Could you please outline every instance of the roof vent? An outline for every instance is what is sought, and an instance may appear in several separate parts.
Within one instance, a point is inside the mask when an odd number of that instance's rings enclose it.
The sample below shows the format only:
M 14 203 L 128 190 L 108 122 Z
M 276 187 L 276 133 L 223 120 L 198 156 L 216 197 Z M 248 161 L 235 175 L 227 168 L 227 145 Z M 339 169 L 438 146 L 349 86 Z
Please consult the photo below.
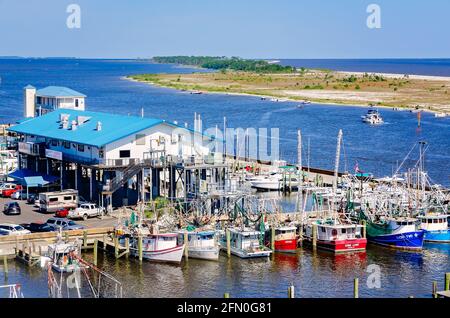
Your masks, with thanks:
M 99 121 L 98 121 L 96 126 L 96 130 L 99 131 L 103 130 L 102 129 L 102 123 Z
M 80 125 L 84 124 L 86 122 L 91 118 L 87 116 L 83 116 L 79 115 L 77 117 L 77 124 Z
M 72 130 L 76 130 L 77 128 L 77 121 L 76 120 L 72 120 L 71 124 L 71 128 Z
M 67 121 L 68 121 L 70 115 L 68 114 L 61 113 L 60 116 L 60 122 Z

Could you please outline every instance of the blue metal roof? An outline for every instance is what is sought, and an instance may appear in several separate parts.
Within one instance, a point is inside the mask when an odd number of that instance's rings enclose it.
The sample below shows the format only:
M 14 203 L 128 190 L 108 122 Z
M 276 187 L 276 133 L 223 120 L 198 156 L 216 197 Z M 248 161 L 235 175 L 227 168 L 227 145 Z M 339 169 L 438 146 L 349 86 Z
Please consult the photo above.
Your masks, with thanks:
M 117 115 L 106 113 L 85 111 L 81 111 L 66 109 L 59 109 L 39 117 L 33 118 L 7 129 L 16 133 L 32 135 L 71 142 L 99 147 L 106 145 L 164 122 L 163 120 L 151 118 Z M 70 129 L 72 120 L 77 120 L 77 116 L 88 117 L 89 119 L 74 130 Z M 68 121 L 69 125 L 68 129 L 61 129 L 60 114 L 65 114 L 69 115 Z M 100 131 L 96 131 L 97 122 L 101 122 L 102 126 Z
M 87 96 L 83 94 L 72 89 L 66 87 L 52 86 L 48 86 L 48 87 L 41 89 L 37 90 L 36 93 L 37 96 L 52 97 L 85 97 Z

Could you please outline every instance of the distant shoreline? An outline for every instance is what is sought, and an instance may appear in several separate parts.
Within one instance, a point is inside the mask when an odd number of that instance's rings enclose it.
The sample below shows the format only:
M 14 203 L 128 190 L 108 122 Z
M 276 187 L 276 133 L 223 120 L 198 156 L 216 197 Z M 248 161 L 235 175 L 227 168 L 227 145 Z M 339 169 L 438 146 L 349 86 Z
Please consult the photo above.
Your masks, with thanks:
M 450 77 L 422 75 L 409 75 L 389 73 L 379 73 L 336 71 L 328 72 L 308 70 L 318 83 L 317 76 L 327 74 L 341 78 L 354 76 L 361 80 L 368 74 L 381 77 L 390 87 L 374 91 L 360 89 L 332 89 L 328 87 L 324 89 L 273 89 L 270 85 L 256 84 L 252 87 L 237 88 L 241 82 L 232 80 L 233 75 L 243 75 L 258 79 L 257 74 L 248 74 L 236 72 L 230 72 L 228 78 L 219 72 L 207 73 L 209 77 L 205 77 L 205 73 L 185 74 L 150 74 L 152 78 L 144 80 L 129 76 L 124 79 L 148 84 L 161 87 L 170 88 L 180 91 L 200 91 L 205 93 L 244 96 L 251 96 L 269 99 L 276 99 L 294 102 L 310 101 L 312 103 L 328 105 L 361 107 L 366 108 L 371 106 L 388 109 L 409 110 L 417 110 L 435 113 L 441 113 L 450 114 L 450 99 L 447 95 L 447 88 L 450 92 Z M 423 92 L 418 91 L 414 86 L 410 90 L 416 94 L 402 93 L 403 98 L 407 96 L 408 102 L 396 102 L 397 90 L 402 91 L 406 89 L 399 84 L 400 89 L 390 90 L 391 85 L 396 85 L 403 80 L 407 85 L 415 85 L 421 88 Z M 267 74 L 277 80 L 286 78 L 292 74 Z M 211 77 L 215 75 L 225 77 L 223 81 Z M 439 90 L 440 87 L 439 97 L 435 92 Z M 378 102 L 371 102 L 371 100 L 381 100 Z M 374 86 L 380 83 L 373 83 Z M 445 94 L 441 91 L 445 89 Z

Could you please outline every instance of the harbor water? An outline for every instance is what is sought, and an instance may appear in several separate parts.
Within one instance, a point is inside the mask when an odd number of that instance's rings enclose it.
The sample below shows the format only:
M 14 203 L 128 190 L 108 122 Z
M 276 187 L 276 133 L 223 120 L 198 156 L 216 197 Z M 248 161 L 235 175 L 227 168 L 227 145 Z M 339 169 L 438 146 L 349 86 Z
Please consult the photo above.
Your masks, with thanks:
M 427 170 L 432 181 L 450 187 L 450 118 L 436 118 L 430 113 L 422 113 L 420 130 L 417 124 L 417 115 L 408 111 L 396 111 L 389 109 L 380 109 L 386 123 L 373 128 L 361 122 L 360 116 L 367 112 L 367 107 L 323 105 L 307 105 L 301 109 L 291 102 L 273 102 L 256 97 L 209 94 L 196 95 L 124 80 L 124 76 L 132 74 L 165 72 L 173 73 L 199 71 L 170 65 L 154 64 L 141 60 L 22 59 L 0 59 L 0 123 L 11 123 L 21 118 L 23 107 L 23 87 L 29 84 L 39 88 L 51 85 L 67 86 L 87 95 L 87 110 L 139 115 L 142 107 L 146 116 L 192 124 L 195 111 L 202 115 L 203 127 L 221 126 L 226 115 L 228 127 L 280 128 L 280 158 L 295 162 L 297 155 L 296 129 L 302 129 L 304 144 L 304 165 L 309 152 L 310 167 L 333 169 L 338 129 L 343 129 L 344 137 L 341 170 L 353 171 L 354 166 L 378 176 L 390 175 L 417 141 L 426 140 L 429 146 L 425 156 Z M 183 261 L 180 266 L 145 262 L 141 265 L 135 260 L 115 259 L 100 253 L 99 266 L 123 282 L 124 297 L 222 297 L 226 291 L 233 297 L 286 297 L 289 284 L 296 286 L 296 297 L 352 297 L 353 279 L 359 276 L 361 297 L 430 297 L 432 281 L 439 281 L 439 289 L 443 289 L 444 273 L 450 271 L 450 245 L 427 244 L 421 253 L 396 251 L 369 245 L 366 253 L 335 256 L 329 253 L 302 249 L 295 254 L 276 254 L 268 260 L 242 260 L 235 257 L 229 259 L 223 254 L 217 262 L 193 260 Z M 24 265 L 10 261 L 8 278 L 3 283 L 21 283 L 25 297 L 47 297 L 47 273 L 37 267 L 30 269 Z M 379 270 L 380 288 L 370 288 L 374 269 Z M 430 67 L 428 74 L 422 65 L 419 74 L 436 75 L 434 67 Z M 287 210 L 292 209 L 292 201 L 288 198 L 282 201 Z M 366 65 L 360 71 L 379 71 Z M 409 159 L 405 165 L 412 166 L 415 162 Z M 397 73 L 397 66 L 392 66 L 392 72 Z M 89 259 L 93 256 L 88 253 L 85 258 Z M 404 68 L 405 61 L 399 61 Z

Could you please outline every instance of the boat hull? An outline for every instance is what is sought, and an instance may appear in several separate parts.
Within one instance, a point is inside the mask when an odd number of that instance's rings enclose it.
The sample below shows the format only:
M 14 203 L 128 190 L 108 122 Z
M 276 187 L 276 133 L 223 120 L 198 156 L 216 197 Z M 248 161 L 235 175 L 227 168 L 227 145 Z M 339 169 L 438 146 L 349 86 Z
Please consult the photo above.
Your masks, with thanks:
M 336 253 L 337 254 L 343 253 L 360 252 L 365 252 L 367 244 L 367 239 L 363 238 L 357 239 L 335 240 L 317 240 L 317 248 L 320 249 Z M 312 247 L 312 239 L 305 238 L 305 242 L 309 243 Z
M 421 250 L 423 246 L 424 236 L 424 231 L 416 231 L 412 232 L 408 232 L 399 234 L 390 234 L 382 235 L 371 237 L 369 235 L 369 242 L 379 245 L 393 248 L 397 249 L 414 250 Z
M 147 250 L 142 251 L 143 256 L 142 256 L 144 260 L 150 261 L 157 262 L 180 263 L 183 256 L 185 245 L 180 245 L 173 248 L 162 250 L 153 250 L 155 251 Z M 137 257 L 139 256 L 137 249 L 134 248 L 129 250 L 132 256 Z
M 219 257 L 220 248 L 203 249 L 193 248 L 189 248 L 188 253 L 188 258 L 200 259 L 217 261 Z
M 297 243 L 296 239 L 289 239 L 285 240 L 275 240 L 275 252 L 294 253 L 296 252 L 297 247 Z
M 425 242 L 444 243 L 450 243 L 450 230 L 441 230 L 437 231 L 425 231 L 424 236 L 424 240 Z
M 244 259 L 253 258 L 260 258 L 269 257 L 272 252 L 273 251 L 267 250 L 263 250 L 251 252 L 238 249 L 231 247 L 231 254 L 239 257 Z M 228 252 L 226 247 L 221 247 L 221 248 L 224 252 Z

